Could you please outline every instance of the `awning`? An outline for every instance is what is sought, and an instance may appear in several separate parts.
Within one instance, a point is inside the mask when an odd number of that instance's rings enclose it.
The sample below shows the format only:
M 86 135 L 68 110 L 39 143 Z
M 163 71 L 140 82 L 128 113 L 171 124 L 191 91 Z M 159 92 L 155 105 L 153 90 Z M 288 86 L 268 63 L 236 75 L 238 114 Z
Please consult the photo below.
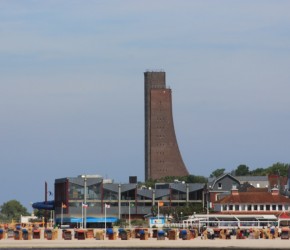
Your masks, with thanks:
M 107 222 L 108 223 L 112 223 L 117 222 L 118 218 L 114 217 L 105 217 L 107 218 L 103 217 L 98 218 L 94 217 L 87 217 L 87 223 L 103 223 Z
M 65 218 L 64 222 L 79 223 L 83 222 L 82 221 L 82 219 L 80 218 Z
M 117 222 L 118 218 L 116 217 L 87 217 L 86 222 L 89 223 L 112 223 Z M 82 223 L 82 218 L 70 217 L 71 218 L 65 217 L 62 222 L 65 223 Z M 57 223 L 60 223 L 62 219 L 58 218 L 56 220 Z
M 279 219 L 290 219 L 290 217 L 288 213 L 284 212 L 279 216 Z

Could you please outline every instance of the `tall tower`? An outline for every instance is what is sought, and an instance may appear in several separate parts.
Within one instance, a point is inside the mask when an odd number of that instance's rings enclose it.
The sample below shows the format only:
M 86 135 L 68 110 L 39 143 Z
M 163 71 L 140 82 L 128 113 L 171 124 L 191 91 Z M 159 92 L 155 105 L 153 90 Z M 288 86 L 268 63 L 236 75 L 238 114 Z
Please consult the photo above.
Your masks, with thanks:
M 145 180 L 152 179 L 159 179 L 166 176 L 185 176 L 189 174 L 185 166 L 180 153 L 176 138 L 174 127 L 172 112 L 172 104 L 171 89 L 166 88 L 165 72 L 151 72 L 148 71 L 144 73 L 145 101 Z

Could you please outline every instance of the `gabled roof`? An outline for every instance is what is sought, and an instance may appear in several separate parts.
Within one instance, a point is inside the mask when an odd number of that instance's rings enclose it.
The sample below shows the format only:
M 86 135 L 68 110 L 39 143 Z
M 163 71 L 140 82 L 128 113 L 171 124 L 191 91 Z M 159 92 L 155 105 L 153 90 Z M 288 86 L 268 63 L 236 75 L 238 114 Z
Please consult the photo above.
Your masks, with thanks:
M 193 191 L 203 190 L 205 188 L 205 184 L 201 183 L 190 183 L 189 186 L 189 192 L 195 192 Z
M 108 190 L 119 193 L 119 186 L 121 184 L 113 183 L 104 183 L 103 186 L 104 189 Z M 121 194 L 123 192 L 129 191 L 127 190 L 132 190 L 136 188 L 136 184 L 123 184 L 120 186 L 121 190 Z
M 222 175 L 213 180 L 211 180 L 212 186 L 213 187 L 214 187 L 216 183 L 227 176 L 233 179 L 238 183 L 240 184 L 240 181 L 236 178 L 230 174 L 228 173 L 226 173 Z
M 86 179 L 86 186 L 88 187 L 92 185 L 99 184 L 101 184 L 103 180 L 104 179 L 98 178 L 90 178 Z M 69 182 L 80 186 L 84 186 L 85 183 L 84 178 L 77 177 L 75 178 L 68 178 Z
M 186 193 L 186 189 L 188 185 L 188 188 L 189 192 L 195 192 L 193 191 L 203 190 L 205 185 L 206 184 L 200 183 L 186 183 L 188 184 L 180 183 L 171 183 L 170 186 L 170 188 L 176 190 Z
M 121 192 L 125 192 L 131 190 L 136 189 L 137 185 L 138 184 L 122 184 L 121 187 Z
M 138 189 L 137 191 L 137 195 L 139 195 L 147 198 L 152 199 L 153 193 L 153 191 L 148 189 Z
M 103 188 L 106 190 L 109 190 L 113 192 L 118 193 L 118 185 L 120 184 L 110 183 L 105 183 L 107 184 L 103 184 Z
M 284 212 L 279 215 L 279 219 L 290 219 L 290 217 L 289 213 Z
M 170 189 L 171 188 L 175 190 L 181 191 L 182 192 L 186 192 L 186 184 L 182 183 L 171 183 L 170 185 Z
M 163 197 L 167 195 L 170 195 L 170 190 L 168 189 L 156 189 L 155 192 L 155 198 L 157 199 Z
M 267 192 L 240 192 L 242 193 L 228 195 L 220 200 L 215 202 L 217 204 L 290 204 L 290 199 L 278 194 L 276 195 L 271 194 L 273 193 Z

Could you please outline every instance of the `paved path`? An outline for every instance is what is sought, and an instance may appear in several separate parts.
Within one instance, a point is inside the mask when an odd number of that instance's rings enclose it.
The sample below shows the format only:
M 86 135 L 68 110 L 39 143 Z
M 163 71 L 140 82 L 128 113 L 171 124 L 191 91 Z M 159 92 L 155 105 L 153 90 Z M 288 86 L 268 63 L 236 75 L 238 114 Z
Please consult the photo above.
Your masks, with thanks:
M 169 249 L 171 248 L 182 249 L 180 248 L 189 249 L 230 249 L 290 249 L 290 240 L 286 240 L 276 239 L 272 240 L 260 239 L 253 239 L 235 240 L 237 239 L 225 240 L 218 239 L 212 240 L 202 240 L 199 238 L 191 240 L 167 240 L 169 239 L 159 240 L 150 238 L 149 240 L 141 240 L 137 239 L 123 240 L 119 239 L 115 240 L 97 240 L 93 239 L 79 240 L 74 239 L 72 240 L 45 240 L 47 239 L 20 240 L 8 239 L 0 240 L 0 249 L 7 248 L 32 248 L 36 249 L 47 248 L 88 248 L 97 248 L 101 249 L 105 248 L 110 249 L 131 249 Z

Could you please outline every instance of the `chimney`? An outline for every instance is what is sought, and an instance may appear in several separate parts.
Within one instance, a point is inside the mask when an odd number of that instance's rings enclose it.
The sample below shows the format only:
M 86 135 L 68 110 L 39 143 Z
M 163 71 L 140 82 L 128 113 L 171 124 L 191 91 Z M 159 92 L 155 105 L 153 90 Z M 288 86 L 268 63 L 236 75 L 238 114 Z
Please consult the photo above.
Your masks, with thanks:
M 272 195 L 279 195 L 279 189 L 277 188 L 272 188 L 271 191 Z
M 239 195 L 238 189 L 234 186 L 233 187 L 231 190 L 231 194 L 234 195 Z

